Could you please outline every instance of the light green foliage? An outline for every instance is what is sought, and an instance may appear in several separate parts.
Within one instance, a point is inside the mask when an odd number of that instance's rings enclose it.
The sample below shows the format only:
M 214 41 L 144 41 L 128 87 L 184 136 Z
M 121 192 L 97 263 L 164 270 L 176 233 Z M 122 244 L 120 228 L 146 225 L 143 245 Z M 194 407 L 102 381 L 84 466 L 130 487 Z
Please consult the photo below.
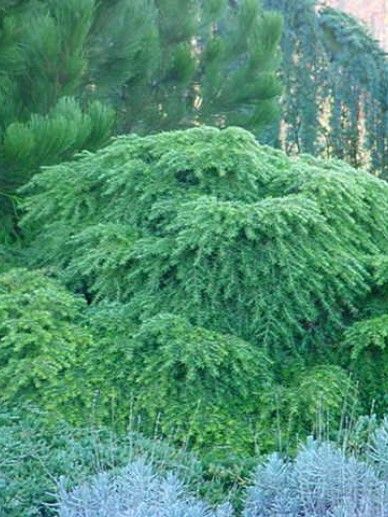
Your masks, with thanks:
M 78 313 L 83 307 L 82 300 L 66 291 L 59 283 L 46 277 L 38 272 L 30 272 L 24 269 L 13 269 L 0 276 L 0 399 L 2 403 L 14 405 L 26 401 L 34 401 L 53 411 L 58 410 L 72 417 L 71 403 L 79 397 L 82 386 L 81 378 L 77 377 L 77 364 L 80 352 L 90 344 L 90 337 L 87 331 L 76 323 Z
M 203 128 L 140 138 L 136 136 L 122 137 L 94 155 L 86 154 L 74 162 L 47 169 L 29 184 L 24 229 L 36 238 L 30 254 L 38 264 L 49 264 L 63 274 L 66 281 L 94 298 L 129 303 L 134 317 L 150 317 L 164 311 L 185 316 L 193 323 L 224 333 L 231 333 L 271 350 L 315 349 L 331 337 L 338 339 L 343 326 L 351 315 L 357 315 L 374 281 L 369 266 L 371 259 L 382 253 L 387 244 L 385 233 L 388 192 L 385 183 L 340 162 L 325 162 L 306 156 L 292 160 L 281 152 L 258 145 L 249 133 L 235 128 L 224 130 Z
M 88 113 L 83 113 L 79 105 L 74 99 L 62 97 L 48 115 L 32 115 L 29 121 L 25 123 L 16 122 L 9 125 L 4 134 L 3 148 L 4 158 L 8 165 L 16 171 L 21 170 L 24 175 L 26 170 L 34 171 L 42 164 L 48 165 L 71 157 L 77 150 L 85 148 L 96 149 L 103 143 L 110 130 L 112 119 L 111 112 L 97 101 L 91 105 Z

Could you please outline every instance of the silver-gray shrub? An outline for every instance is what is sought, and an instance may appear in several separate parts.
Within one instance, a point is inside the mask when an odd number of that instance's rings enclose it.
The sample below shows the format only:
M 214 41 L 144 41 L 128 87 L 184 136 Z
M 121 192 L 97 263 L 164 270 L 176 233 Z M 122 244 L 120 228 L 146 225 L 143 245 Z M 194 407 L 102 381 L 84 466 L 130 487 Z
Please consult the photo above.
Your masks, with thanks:
M 276 454 L 270 456 L 264 464 L 258 468 L 255 474 L 253 486 L 248 490 L 244 517 L 353 517 L 388 517 L 388 486 L 386 480 L 379 476 L 372 466 L 351 456 L 347 457 L 339 448 L 327 442 L 321 443 L 311 439 L 300 449 L 294 461 L 286 461 Z
M 228 517 L 232 515 L 231 507 L 227 504 L 213 510 L 205 503 L 189 494 L 184 484 L 172 473 L 161 476 L 156 474 L 152 466 L 141 458 L 134 461 L 117 473 L 100 473 L 71 491 L 67 491 L 62 483 L 59 492 L 59 517 L 66 517 L 224 517 Z
M 371 463 L 375 466 L 375 470 L 379 472 L 380 476 L 388 483 L 388 417 L 385 417 L 382 423 L 378 429 L 374 432 L 368 448 L 367 456 L 370 463 Z

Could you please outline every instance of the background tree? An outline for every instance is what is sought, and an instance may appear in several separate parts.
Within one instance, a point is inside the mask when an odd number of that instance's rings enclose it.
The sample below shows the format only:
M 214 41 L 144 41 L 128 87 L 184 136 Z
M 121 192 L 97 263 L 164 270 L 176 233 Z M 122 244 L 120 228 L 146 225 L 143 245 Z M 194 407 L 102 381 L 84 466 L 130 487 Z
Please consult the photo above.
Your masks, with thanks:
M 279 15 L 264 13 L 253 0 L 246 0 L 235 10 L 222 0 L 214 0 L 204 3 L 198 0 L 176 1 L 119 0 L 107 2 L 65 0 L 25 0 L 4 4 L 0 12 L 0 62 L 2 69 L 0 85 L 0 186 L 2 227 L 6 226 L 6 217 L 12 221 L 17 199 L 16 190 L 42 166 L 66 160 L 82 149 L 94 150 L 104 144 L 113 129 L 113 112 L 104 106 L 113 106 L 117 112 L 116 132 L 144 132 L 196 125 L 206 122 L 216 125 L 238 124 L 255 131 L 276 116 L 276 99 L 280 91 L 276 75 L 281 24 Z
M 86 65 L 86 43 L 93 16 L 94 4 L 92 0 L 83 0 L 76 2 L 72 0 L 43 2 L 27 1 L 9 2 L 0 9 L 0 62 L 1 66 L 0 87 L 0 216 L 2 229 L 12 224 L 16 203 L 16 191 L 40 166 L 58 162 L 68 158 L 81 149 L 95 149 L 105 142 L 110 133 L 113 121 L 112 113 L 96 101 L 84 108 L 70 97 L 78 91 Z
M 118 0 L 111 2 L 100 2 L 94 29 L 92 78 L 98 78 L 112 73 L 110 61 L 106 67 L 106 61 L 111 52 L 117 57 L 112 71 L 125 76 L 125 86 L 110 91 L 99 86 L 94 93 L 110 99 L 113 93 L 120 120 L 120 132 L 134 131 L 144 133 L 160 130 L 183 128 L 205 123 L 219 126 L 240 125 L 255 132 L 276 116 L 276 102 L 280 89 L 276 74 L 279 63 L 278 47 L 281 31 L 281 18 L 278 14 L 264 12 L 256 0 L 244 0 L 236 6 L 231 6 L 227 0 L 155 0 L 151 2 Z M 124 50 L 131 55 L 132 60 L 129 67 L 123 69 L 120 58 Z M 128 38 L 128 30 L 132 37 L 123 44 L 123 39 Z M 117 19 L 123 20 L 117 26 Z M 148 11 L 148 18 L 143 17 Z
M 387 62 L 384 52 L 362 24 L 351 16 L 331 8 L 317 9 L 317 0 L 264 0 L 264 7 L 282 13 L 284 20 L 282 44 L 283 57 L 282 78 L 285 88 L 283 99 L 283 120 L 281 125 L 274 126 L 266 140 L 283 146 L 287 152 L 305 152 L 344 159 L 356 167 L 365 166 L 375 173 L 387 178 L 387 125 L 388 121 Z

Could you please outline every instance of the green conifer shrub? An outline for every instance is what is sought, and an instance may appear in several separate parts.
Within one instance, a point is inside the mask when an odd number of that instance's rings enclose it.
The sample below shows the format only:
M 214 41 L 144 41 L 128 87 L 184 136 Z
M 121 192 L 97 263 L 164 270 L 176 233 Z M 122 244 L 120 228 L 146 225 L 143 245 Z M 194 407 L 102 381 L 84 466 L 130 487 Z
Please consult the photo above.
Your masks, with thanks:
M 252 135 L 236 127 L 225 130 L 201 128 L 140 138 L 136 136 L 120 137 L 109 146 L 95 154 L 86 153 L 76 161 L 49 168 L 32 180 L 27 189 L 26 216 L 23 223 L 26 232 L 33 237 L 31 257 L 36 264 L 53 266 L 67 283 L 94 300 L 121 301 L 129 304 L 134 318 L 142 319 L 155 316 L 161 311 L 182 315 L 192 323 L 223 333 L 234 334 L 272 352 L 316 350 L 331 339 L 339 339 L 345 324 L 356 317 L 375 282 L 370 264 L 374 258 L 385 253 L 387 246 L 385 213 L 388 205 L 388 185 L 362 171 L 357 172 L 342 162 L 327 162 L 310 157 L 290 158 L 283 153 L 257 144 Z
M 71 405 L 82 393 L 82 385 L 78 362 L 81 353 L 90 343 L 90 335 L 86 329 L 76 323 L 80 312 L 84 306 L 83 300 L 66 291 L 59 283 L 46 277 L 42 273 L 23 269 L 12 269 L 0 276 L 0 401 L 4 404 L 13 406 L 26 402 L 33 402 L 53 412 L 60 412 L 74 419 L 76 408 Z

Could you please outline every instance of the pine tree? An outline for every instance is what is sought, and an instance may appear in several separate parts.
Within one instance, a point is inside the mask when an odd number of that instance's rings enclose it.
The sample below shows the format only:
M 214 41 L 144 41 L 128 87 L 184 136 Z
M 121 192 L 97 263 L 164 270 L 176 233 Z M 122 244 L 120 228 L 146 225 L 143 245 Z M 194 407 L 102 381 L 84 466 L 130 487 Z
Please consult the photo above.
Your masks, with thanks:
M 277 14 L 263 12 L 256 0 L 244 0 L 234 7 L 225 0 L 212 0 L 205 2 L 198 0 L 155 0 L 151 2 L 116 0 L 116 2 L 100 2 L 97 23 L 98 29 L 94 47 L 97 57 L 94 77 L 112 73 L 104 64 L 104 50 L 110 46 L 118 52 L 114 72 L 120 74 L 121 30 L 129 31 L 132 35 L 126 47 L 132 59 L 124 87 L 110 92 L 103 88 L 94 90 L 96 95 L 110 96 L 112 92 L 120 114 L 120 129 L 125 132 L 132 131 L 143 133 L 160 130 L 182 128 L 205 123 L 220 126 L 237 124 L 256 132 L 276 116 L 277 100 L 280 90 L 276 74 L 279 63 L 278 45 L 281 31 L 281 19 Z M 121 19 L 127 21 L 117 27 L 106 23 L 107 19 L 116 20 L 115 11 L 121 12 Z
M 17 198 L 16 189 L 43 165 L 48 165 L 72 157 L 79 149 L 97 149 L 108 137 L 113 121 L 112 113 L 97 101 L 83 107 L 71 97 L 76 94 L 81 84 L 86 64 L 86 43 L 93 16 L 94 4 L 92 0 L 75 0 L 41 2 L 25 0 L 17 2 L 8 2 L 0 8 L 0 62 L 1 66 L 0 87 L 0 215 L 2 227 L 11 226 Z

